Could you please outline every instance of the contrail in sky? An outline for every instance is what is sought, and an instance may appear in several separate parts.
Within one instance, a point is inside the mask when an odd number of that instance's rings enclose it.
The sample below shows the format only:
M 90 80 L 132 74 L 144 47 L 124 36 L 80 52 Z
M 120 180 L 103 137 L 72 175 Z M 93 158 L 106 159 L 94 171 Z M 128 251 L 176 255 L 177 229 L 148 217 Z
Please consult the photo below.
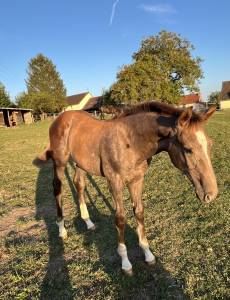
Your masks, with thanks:
M 110 21 L 109 26 L 111 26 L 112 25 L 115 13 L 116 7 L 120 0 L 115 0 L 115 2 L 113 3 L 111 15 L 110 17 Z

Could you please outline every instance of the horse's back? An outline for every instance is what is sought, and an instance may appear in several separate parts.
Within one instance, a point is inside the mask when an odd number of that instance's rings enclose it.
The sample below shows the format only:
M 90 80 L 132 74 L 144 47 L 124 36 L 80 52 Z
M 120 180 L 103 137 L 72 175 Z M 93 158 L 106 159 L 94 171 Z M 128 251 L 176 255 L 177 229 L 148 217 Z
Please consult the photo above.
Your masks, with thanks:
M 85 123 L 89 124 L 97 122 L 96 123 L 101 122 L 93 118 L 89 113 L 82 111 L 65 111 L 57 117 L 51 125 L 49 130 L 50 134 L 50 138 L 55 137 L 53 138 L 57 137 L 59 138 L 62 136 L 66 133 L 70 133 L 71 128 L 76 129 L 80 124 Z
M 106 134 L 108 127 L 110 127 L 109 122 L 102 121 L 96 119 L 89 114 L 85 112 L 81 111 L 66 111 L 59 116 L 53 123 L 50 128 L 50 144 L 55 156 L 59 158 L 67 155 L 72 157 L 73 159 L 79 167 L 92 174 L 101 175 L 100 165 L 101 161 L 100 152 L 100 146 L 103 138 Z

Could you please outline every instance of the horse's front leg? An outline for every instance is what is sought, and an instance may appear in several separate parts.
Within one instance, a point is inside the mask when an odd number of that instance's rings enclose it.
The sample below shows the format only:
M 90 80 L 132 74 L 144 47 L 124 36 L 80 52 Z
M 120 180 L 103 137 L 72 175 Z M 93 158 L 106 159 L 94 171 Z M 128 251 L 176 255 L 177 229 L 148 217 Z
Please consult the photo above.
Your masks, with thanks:
M 121 179 L 117 176 L 111 180 L 111 177 L 109 180 L 110 190 L 114 199 L 115 205 L 116 205 L 116 209 L 115 222 L 118 233 L 118 246 L 117 251 L 122 260 L 122 270 L 129 275 L 133 274 L 132 273 L 132 266 L 129 260 L 125 243 L 124 233 L 126 221 L 123 203 L 123 184 Z
M 133 204 L 133 208 L 136 220 L 137 220 L 137 232 L 139 240 L 139 244 L 141 248 L 142 248 L 145 255 L 145 261 L 149 264 L 154 264 L 156 260 L 155 261 L 155 257 L 152 253 L 149 248 L 149 244 L 147 240 L 145 232 L 144 219 L 144 208 L 142 200 L 142 192 L 143 186 L 144 176 L 140 177 L 137 177 L 138 179 L 131 182 L 128 186 L 130 194 Z

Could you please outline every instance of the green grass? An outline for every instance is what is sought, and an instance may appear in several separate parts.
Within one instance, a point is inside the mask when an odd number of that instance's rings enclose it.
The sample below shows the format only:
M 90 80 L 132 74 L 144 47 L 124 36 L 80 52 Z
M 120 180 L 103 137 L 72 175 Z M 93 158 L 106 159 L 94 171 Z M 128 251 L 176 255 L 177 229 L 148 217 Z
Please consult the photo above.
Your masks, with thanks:
M 220 194 L 217 201 L 208 206 L 202 205 L 196 198 L 193 188 L 185 177 L 173 167 L 166 154 L 161 154 L 154 158 L 151 166 L 146 176 L 143 197 L 145 205 L 145 220 L 147 235 L 152 249 L 157 258 L 157 264 L 150 268 L 144 262 L 143 254 L 139 248 L 135 230 L 136 226 L 128 193 L 125 190 L 125 202 L 127 219 L 126 240 L 129 256 L 134 268 L 134 277 L 128 278 L 120 271 L 120 260 L 116 252 L 117 245 L 111 196 L 108 191 L 105 178 L 88 177 L 87 194 L 87 201 L 91 217 L 97 227 L 94 232 L 88 232 L 80 217 L 77 201 L 77 196 L 71 180 L 73 171 L 70 165 L 66 170 L 63 196 L 65 208 L 66 224 L 69 236 L 67 241 L 63 243 L 58 237 L 57 227 L 55 223 L 56 212 L 52 191 L 52 163 L 39 170 L 32 166 L 31 160 L 42 151 L 48 140 L 48 128 L 50 123 L 46 122 L 9 129 L 0 129 L 0 295 L 0 299 L 167 299 L 227 299 L 230 294 L 229 285 L 229 236 L 230 168 L 230 111 L 225 112 L 216 113 L 207 126 L 207 131 L 214 141 L 213 154 L 213 164 L 217 177 Z

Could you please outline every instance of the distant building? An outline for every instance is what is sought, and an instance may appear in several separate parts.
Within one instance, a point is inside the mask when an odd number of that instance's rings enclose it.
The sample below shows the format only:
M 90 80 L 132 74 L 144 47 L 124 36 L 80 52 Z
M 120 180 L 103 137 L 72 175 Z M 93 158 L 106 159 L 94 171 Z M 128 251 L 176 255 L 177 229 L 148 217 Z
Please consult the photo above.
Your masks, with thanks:
M 12 108 L 0 107 L 0 126 L 5 126 L 10 127 L 18 125 L 23 123 L 28 124 L 33 123 L 34 121 L 32 113 L 32 109 L 20 108 Z
M 95 97 L 89 92 L 86 92 L 78 94 L 66 97 L 67 105 L 64 109 L 64 111 L 73 110 L 82 110 L 90 112 L 93 112 L 98 111 L 100 106 L 102 97 L 101 96 L 97 96 Z
M 222 89 L 220 95 L 220 108 L 223 109 L 230 108 L 230 81 L 223 81 L 222 84 Z
M 183 96 L 181 99 L 180 98 L 178 105 L 181 107 L 190 107 L 192 106 L 194 110 L 195 110 L 199 111 L 205 109 L 205 102 L 203 102 L 200 94 L 198 93 L 194 93 Z

